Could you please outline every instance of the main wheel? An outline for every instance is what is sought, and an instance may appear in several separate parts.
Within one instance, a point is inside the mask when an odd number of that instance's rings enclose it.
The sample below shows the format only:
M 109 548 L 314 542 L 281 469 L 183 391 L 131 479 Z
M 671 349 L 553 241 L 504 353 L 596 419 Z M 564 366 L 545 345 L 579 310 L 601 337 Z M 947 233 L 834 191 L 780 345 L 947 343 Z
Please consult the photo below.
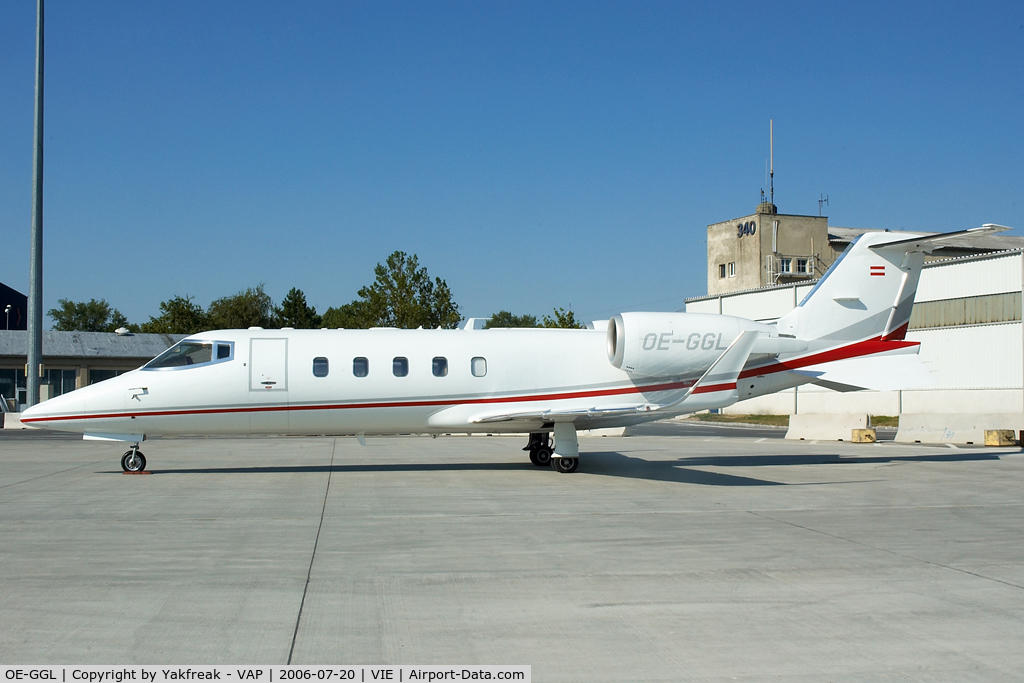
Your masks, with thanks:
M 548 446 L 543 446 L 533 450 L 531 450 L 530 457 L 531 461 L 536 465 L 541 467 L 549 465 L 551 461 L 552 450 Z
M 551 465 L 558 473 L 572 473 L 576 471 L 578 467 L 578 458 L 569 458 L 564 457 L 560 458 L 551 458 Z
M 140 472 L 145 470 L 146 464 L 145 456 L 141 452 L 129 450 L 123 455 L 121 461 L 121 466 L 125 472 Z

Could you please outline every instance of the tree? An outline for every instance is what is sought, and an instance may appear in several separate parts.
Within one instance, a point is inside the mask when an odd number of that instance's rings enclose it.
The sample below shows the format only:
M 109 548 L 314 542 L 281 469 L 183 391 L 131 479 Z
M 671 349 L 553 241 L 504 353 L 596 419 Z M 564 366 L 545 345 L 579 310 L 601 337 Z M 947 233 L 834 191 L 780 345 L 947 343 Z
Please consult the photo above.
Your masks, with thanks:
M 191 334 L 210 329 L 209 319 L 202 307 L 194 303 L 192 296 L 187 295 L 183 297 L 175 296 L 168 300 L 160 303 L 160 316 L 155 318 L 151 316 L 149 321 L 140 326 L 141 332 L 173 334 Z
M 363 329 L 371 327 L 375 324 L 370 320 L 364 304 L 359 301 L 354 301 L 336 308 L 332 307 L 327 309 L 322 318 L 322 326 L 334 329 L 340 328 L 347 329 Z
M 455 328 L 462 318 L 445 281 L 438 278 L 431 280 L 425 267 L 419 267 L 418 258 L 415 254 L 411 256 L 397 250 L 389 256 L 384 264 L 378 263 L 375 269 L 375 280 L 372 285 L 361 288 L 357 294 L 360 298 L 338 309 L 330 309 L 325 315 L 325 322 L 330 326 L 359 327 L 437 328 Z M 335 325 L 339 320 L 347 324 Z
M 66 331 L 112 332 L 121 327 L 130 327 L 127 318 L 116 309 L 112 309 L 104 299 L 98 300 L 92 299 L 88 302 L 73 302 L 67 299 L 59 299 L 60 308 L 49 309 L 48 314 L 54 321 L 54 330 Z M 137 326 L 130 326 L 137 329 Z
M 566 311 L 560 307 L 554 309 L 554 318 L 545 315 L 541 326 L 545 328 L 559 328 L 580 329 L 585 328 L 585 324 L 577 321 L 572 310 Z
M 322 322 L 321 316 L 317 314 L 315 308 L 308 306 L 304 293 L 300 290 L 293 287 L 286 296 L 279 307 L 274 307 L 274 313 L 281 326 L 299 329 L 315 329 L 320 327 Z
M 517 316 L 508 311 L 502 310 L 492 315 L 485 325 L 485 329 L 496 328 L 521 328 L 523 327 L 534 328 L 539 326 L 536 316 L 526 314 Z
M 208 323 L 211 329 L 244 329 L 252 326 L 267 327 L 273 327 L 275 322 L 274 317 L 273 302 L 270 296 L 264 292 L 264 284 L 260 283 L 257 287 L 244 290 L 235 295 L 221 298 L 212 302 L 207 311 Z

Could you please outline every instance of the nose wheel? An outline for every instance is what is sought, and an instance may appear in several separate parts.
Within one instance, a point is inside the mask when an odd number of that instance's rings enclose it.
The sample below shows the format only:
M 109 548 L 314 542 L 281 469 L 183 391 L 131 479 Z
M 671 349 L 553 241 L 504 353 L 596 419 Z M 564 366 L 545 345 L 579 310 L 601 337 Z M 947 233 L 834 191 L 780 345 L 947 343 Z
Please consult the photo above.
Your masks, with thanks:
M 146 464 L 146 458 L 138 449 L 138 445 L 136 444 L 122 456 L 121 461 L 122 469 L 126 472 L 140 472 L 145 470 Z

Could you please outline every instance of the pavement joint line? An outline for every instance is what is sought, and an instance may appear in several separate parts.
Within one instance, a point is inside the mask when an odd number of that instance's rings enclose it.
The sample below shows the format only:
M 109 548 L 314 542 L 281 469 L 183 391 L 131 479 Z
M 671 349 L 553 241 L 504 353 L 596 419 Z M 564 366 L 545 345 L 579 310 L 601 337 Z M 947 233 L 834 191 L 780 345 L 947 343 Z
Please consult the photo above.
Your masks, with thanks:
M 324 499 L 316 536 L 315 538 L 302 596 L 297 615 L 289 652 L 287 661 L 287 665 L 291 665 L 300 624 L 305 600 L 310 582 L 312 569 L 325 514 L 333 470 L 333 464 L 335 456 L 337 443 L 337 437 L 333 441 L 331 457 L 331 465 L 328 469 L 328 476 Z
M 2 485 L 0 485 L 0 489 L 2 489 L 18 485 L 34 481 L 59 474 L 90 466 L 94 466 L 101 463 L 107 462 L 107 458 L 103 460 L 96 461 L 54 472 L 52 472 L 20 481 Z
M 908 560 L 919 562 L 930 566 L 942 568 L 1015 588 L 1024 590 L 1024 586 L 1007 581 L 948 565 L 917 557 L 900 553 L 859 541 L 784 520 L 774 518 L 766 514 L 761 514 L 752 511 L 751 514 L 777 522 L 846 542 Z
M 578 511 L 566 512 L 493 513 L 467 514 L 444 514 L 440 513 L 428 514 L 394 515 L 364 515 L 363 519 L 422 519 L 445 518 L 469 518 L 473 519 L 511 517 L 561 516 L 586 517 L 658 515 L 721 514 L 752 514 L 794 512 L 853 511 L 888 510 L 911 510 L 980 509 L 1024 507 L 1024 502 L 992 505 L 914 505 L 823 507 L 775 508 L 757 509 L 713 509 L 622 511 L 582 512 Z

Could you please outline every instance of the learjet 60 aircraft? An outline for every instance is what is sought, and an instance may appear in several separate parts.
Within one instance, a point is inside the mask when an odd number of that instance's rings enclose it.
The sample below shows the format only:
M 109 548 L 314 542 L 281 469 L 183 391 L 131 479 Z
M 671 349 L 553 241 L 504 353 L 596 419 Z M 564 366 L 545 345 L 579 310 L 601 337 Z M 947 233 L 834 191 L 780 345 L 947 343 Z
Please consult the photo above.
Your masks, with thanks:
M 124 471 L 143 471 L 147 462 L 137 446 L 149 434 L 328 434 L 485 433 L 528 432 L 531 462 L 565 473 L 576 471 L 579 460 L 577 430 L 625 426 L 728 405 L 811 382 L 841 391 L 909 388 L 934 383 L 918 355 L 919 343 L 905 340 L 924 255 L 952 237 L 1006 230 L 989 224 L 981 228 L 937 235 L 866 233 L 850 244 L 794 311 L 769 324 L 726 315 L 649 312 L 621 313 L 593 330 L 521 329 L 218 330 L 189 336 L 137 370 L 45 401 L 25 411 L 20 420 L 30 426 L 84 433 L 85 437 L 133 443 L 121 459 Z

